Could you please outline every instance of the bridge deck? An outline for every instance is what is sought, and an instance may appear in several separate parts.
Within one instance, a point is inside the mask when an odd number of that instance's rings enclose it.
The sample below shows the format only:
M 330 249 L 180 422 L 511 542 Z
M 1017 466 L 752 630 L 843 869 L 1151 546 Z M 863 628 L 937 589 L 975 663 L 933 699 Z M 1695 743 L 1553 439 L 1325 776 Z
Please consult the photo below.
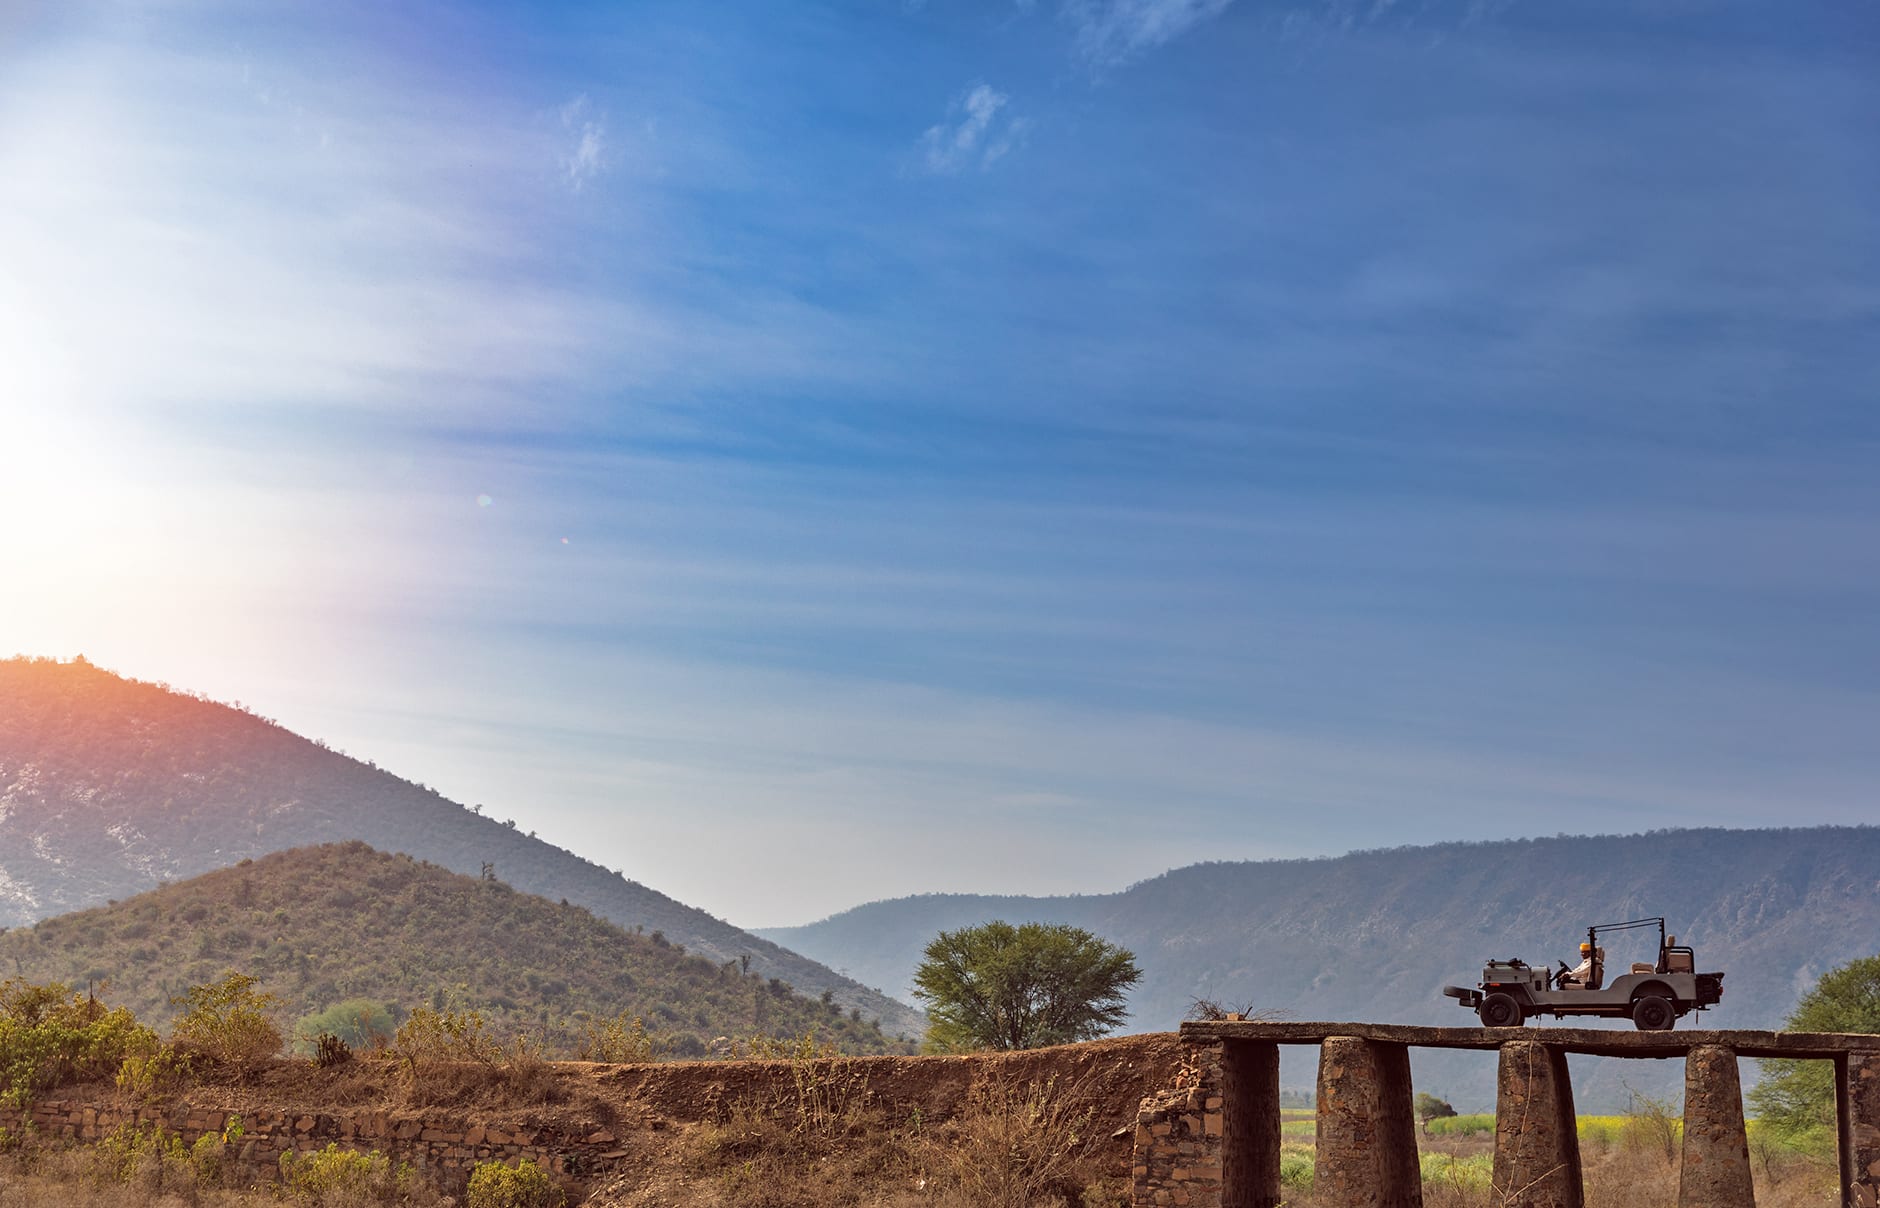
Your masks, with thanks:
M 1772 1057 L 1830 1059 L 1852 1052 L 1880 1053 L 1880 1035 L 1786 1032 L 1731 1029 L 1699 1029 L 1650 1032 L 1555 1026 L 1493 1028 L 1323 1022 L 1208 1021 L 1182 1023 L 1181 1037 L 1198 1041 L 1233 1040 L 1286 1044 L 1317 1044 L 1329 1037 L 1342 1036 L 1431 1048 L 1494 1050 L 1511 1041 L 1526 1040 L 1560 1048 L 1564 1052 L 1619 1057 L 1658 1058 L 1682 1057 L 1698 1046 L 1721 1046 L 1745 1057 Z

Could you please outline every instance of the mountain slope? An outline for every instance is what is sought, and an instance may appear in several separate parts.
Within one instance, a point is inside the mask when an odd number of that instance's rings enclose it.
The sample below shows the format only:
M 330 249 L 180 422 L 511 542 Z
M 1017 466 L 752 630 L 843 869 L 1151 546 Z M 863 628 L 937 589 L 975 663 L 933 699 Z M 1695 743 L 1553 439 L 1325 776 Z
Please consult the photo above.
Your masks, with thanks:
M 502 882 L 472 878 L 354 841 L 275 853 L 102 907 L 60 916 L 0 936 L 0 966 L 15 976 L 78 985 L 108 979 L 111 1002 L 131 1008 L 144 1022 L 164 1023 L 175 1013 L 169 1000 L 232 969 L 256 976 L 294 1018 L 361 997 L 405 1010 L 424 1004 L 477 1009 L 501 1033 L 525 1030 L 566 1048 L 579 1039 L 581 1015 L 605 1020 L 623 1012 L 643 1018 L 668 1053 L 702 1056 L 715 1036 L 819 1034 L 855 1054 L 902 1050 L 870 1023 L 771 983 L 761 975 L 685 953 L 664 938 L 632 934 L 584 909 L 517 892 Z
M 1535 963 L 1573 956 L 1588 924 L 1664 914 L 1672 931 L 1696 947 L 1700 967 L 1727 971 L 1722 1005 L 1701 1017 L 1708 1027 L 1778 1027 L 1800 991 L 1831 966 L 1880 951 L 1880 827 L 1746 831 L 1694 830 L 1630 836 L 1572 837 L 1360 852 L 1333 859 L 1207 864 L 1177 870 L 1110 895 L 1052 898 L 919 897 L 869 904 L 805 927 L 765 929 L 763 934 L 896 992 L 902 990 L 933 932 L 994 918 L 1075 923 L 1135 951 L 1145 978 L 1132 998 L 1133 1028 L 1173 1027 L 1197 997 L 1289 1013 L 1293 1018 L 1459 1025 L 1474 1020 L 1439 992 L 1443 983 L 1472 984 L 1485 958 L 1519 956 Z M 1488 1077 L 1478 1067 L 1462 1081 L 1479 1091 Z M 1613 961 L 1634 959 L 1615 945 Z
M 839 1004 L 880 1020 L 890 1034 L 920 1035 L 925 1022 L 918 1012 L 822 966 L 496 820 L 234 708 L 117 676 L 85 663 L 19 658 L 0 661 L 0 926 L 19 924 L 120 898 L 280 849 L 354 839 L 474 875 L 491 862 L 498 878 L 520 890 L 581 905 L 618 924 L 657 932 L 718 963 L 750 956 L 753 970 L 815 995 L 830 990 Z

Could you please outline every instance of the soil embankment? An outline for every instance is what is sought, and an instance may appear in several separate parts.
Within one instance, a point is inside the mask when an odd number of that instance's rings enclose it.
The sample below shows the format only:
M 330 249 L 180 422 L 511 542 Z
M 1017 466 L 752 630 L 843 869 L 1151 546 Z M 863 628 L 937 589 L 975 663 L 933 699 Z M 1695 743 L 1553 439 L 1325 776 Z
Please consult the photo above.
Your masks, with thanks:
M 32 1130 L 43 1140 L 97 1141 L 124 1125 L 158 1124 L 189 1142 L 221 1131 L 230 1116 L 242 1117 L 243 1137 L 232 1159 L 257 1180 L 271 1176 L 282 1152 L 318 1150 L 329 1144 L 385 1152 L 417 1168 L 424 1180 L 444 1190 L 457 1190 L 478 1161 L 528 1159 L 548 1169 L 576 1195 L 606 1185 L 610 1204 L 642 1182 L 676 1190 L 684 1187 L 688 1135 L 733 1121 L 776 1121 L 799 1147 L 808 1121 L 840 1119 L 841 1144 L 854 1146 L 858 1130 L 932 1129 L 967 1114 L 989 1094 L 1024 1094 L 1083 1120 L 1079 1131 L 1099 1141 L 1091 1156 L 1111 1170 L 1126 1172 L 1137 1105 L 1146 1093 L 1171 1084 L 1181 1063 L 1177 1036 L 1163 1032 L 1025 1052 L 939 1057 L 883 1057 L 622 1064 L 540 1062 L 503 1065 L 433 1065 L 412 1070 L 384 1057 L 365 1057 L 325 1070 L 300 1060 L 270 1063 L 238 1083 L 196 1085 L 156 1103 L 135 1103 L 113 1087 L 70 1088 L 30 1109 Z M 18 1128 L 29 1122 L 16 1112 L 0 1112 L 0 1127 Z

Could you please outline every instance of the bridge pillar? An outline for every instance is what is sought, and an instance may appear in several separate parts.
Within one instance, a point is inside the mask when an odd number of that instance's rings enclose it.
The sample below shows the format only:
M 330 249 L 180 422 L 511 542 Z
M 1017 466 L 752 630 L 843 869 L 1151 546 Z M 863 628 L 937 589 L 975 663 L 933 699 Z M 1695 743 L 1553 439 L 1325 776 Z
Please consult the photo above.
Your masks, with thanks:
M 1407 1048 L 1403 1045 L 1333 1035 L 1322 1042 L 1317 1091 L 1317 1123 L 1314 1201 L 1346 1208 L 1421 1208 L 1422 1198 Z
M 1842 1208 L 1876 1208 L 1880 1203 L 1880 1051 L 1853 1051 L 1836 1061 L 1837 1121 L 1841 1174 Z
M 1279 1208 L 1282 1202 L 1280 1175 L 1281 1117 L 1279 1098 L 1279 1047 L 1272 1043 L 1231 1042 L 1226 1045 L 1222 1063 L 1222 1208 Z
M 1564 1051 L 1534 1041 L 1510 1041 L 1500 1047 L 1493 1182 L 1496 1203 L 1507 1208 L 1583 1208 L 1583 1185 L 1571 1086 Z
M 1694 1048 L 1687 1054 L 1683 1117 L 1684 1124 L 1678 1208 L 1754 1208 L 1754 1197 L 1736 1053 L 1727 1047 L 1705 1045 Z

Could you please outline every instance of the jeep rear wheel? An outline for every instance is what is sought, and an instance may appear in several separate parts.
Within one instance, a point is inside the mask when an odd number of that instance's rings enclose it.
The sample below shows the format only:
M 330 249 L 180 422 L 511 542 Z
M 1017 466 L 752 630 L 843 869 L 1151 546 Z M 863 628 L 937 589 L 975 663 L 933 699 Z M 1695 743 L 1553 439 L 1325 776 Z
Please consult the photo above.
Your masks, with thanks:
M 1670 1030 L 1674 1026 L 1676 1014 L 1672 1004 L 1665 999 L 1656 995 L 1647 995 L 1637 999 L 1633 1006 L 1632 1016 L 1638 1030 Z
M 1479 1016 L 1484 1026 L 1497 1028 L 1522 1026 L 1524 1022 L 1522 1010 L 1519 1003 L 1510 995 L 1498 992 L 1487 995 L 1483 1000 L 1479 1009 Z

